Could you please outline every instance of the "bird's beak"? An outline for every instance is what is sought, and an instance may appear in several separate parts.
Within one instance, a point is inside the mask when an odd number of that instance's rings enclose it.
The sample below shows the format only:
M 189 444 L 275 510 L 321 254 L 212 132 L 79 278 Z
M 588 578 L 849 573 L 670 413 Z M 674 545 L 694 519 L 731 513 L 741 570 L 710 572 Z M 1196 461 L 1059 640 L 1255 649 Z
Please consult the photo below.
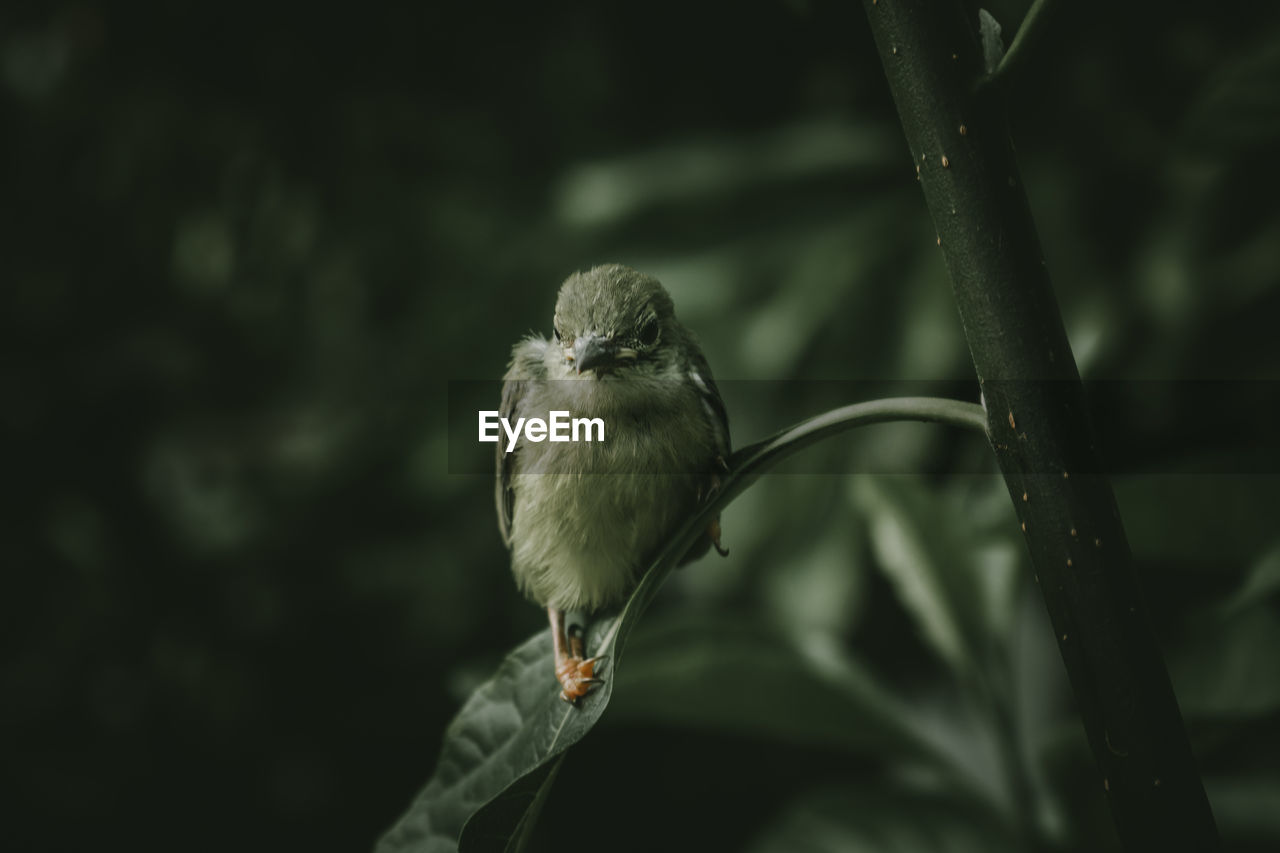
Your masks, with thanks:
M 611 365 L 615 360 L 615 351 L 612 343 L 609 339 L 596 335 L 585 335 L 576 339 L 573 346 L 574 364 L 578 375 L 589 369 Z

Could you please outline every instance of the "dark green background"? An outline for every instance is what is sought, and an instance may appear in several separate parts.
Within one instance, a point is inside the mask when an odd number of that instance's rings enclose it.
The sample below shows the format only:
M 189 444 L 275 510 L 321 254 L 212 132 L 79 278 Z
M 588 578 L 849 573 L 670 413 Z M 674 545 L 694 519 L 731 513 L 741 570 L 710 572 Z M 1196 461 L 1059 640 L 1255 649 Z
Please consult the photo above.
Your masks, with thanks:
M 404 4 L 394 9 L 243 4 L 8 4 L 0 13 L 0 421 L 8 508 L 0 525 L 4 829 L 20 849 L 368 849 L 431 772 L 445 725 L 468 691 L 543 620 L 511 584 L 486 477 L 448 474 L 447 381 L 499 379 L 512 343 L 528 329 L 548 330 L 556 286 L 572 270 L 617 260 L 659 275 L 721 378 L 766 381 L 727 401 L 737 443 L 754 440 L 837 402 L 789 379 L 871 379 L 917 394 L 972 376 L 942 263 L 859 5 L 796 1 L 740 4 Z M 1011 118 L 1026 185 L 1082 374 L 1140 388 L 1099 423 L 1133 546 L 1223 833 L 1233 849 L 1262 849 L 1280 839 L 1280 629 L 1276 476 L 1274 434 L 1280 355 L 1280 17 L 1270 4 L 1063 3 L 1011 89 Z M 881 427 L 812 452 L 799 473 L 765 479 L 724 516 L 731 556 L 677 574 L 651 618 L 737 618 L 846 650 L 957 744 L 977 740 L 932 631 L 936 614 L 906 594 L 883 523 L 901 513 L 941 573 L 962 553 L 991 591 L 993 660 L 1012 671 L 1040 810 L 1030 821 L 1060 846 L 1091 850 L 1114 842 L 1002 487 L 991 478 L 945 474 L 982 465 L 981 442 L 922 426 Z M 568 758 L 536 841 L 541 849 L 735 848 L 789 836 L 832 810 L 830 849 L 848 849 L 860 830 L 902 849 L 941 849 L 893 830 L 953 818 L 945 793 L 885 795 L 882 780 L 908 778 L 893 753 L 848 755 L 764 733 L 698 730 L 694 713 L 628 701 L 621 682 L 612 718 Z M 932 474 L 883 488 L 870 478 L 813 474 L 884 461 Z M 832 807 L 831 788 L 867 790 L 861 811 Z M 1247 381 L 1239 394 L 1201 393 L 1187 379 Z M 945 526 L 964 532 L 962 551 L 939 551 L 932 537 Z M 992 2 L 1009 39 L 1026 6 Z

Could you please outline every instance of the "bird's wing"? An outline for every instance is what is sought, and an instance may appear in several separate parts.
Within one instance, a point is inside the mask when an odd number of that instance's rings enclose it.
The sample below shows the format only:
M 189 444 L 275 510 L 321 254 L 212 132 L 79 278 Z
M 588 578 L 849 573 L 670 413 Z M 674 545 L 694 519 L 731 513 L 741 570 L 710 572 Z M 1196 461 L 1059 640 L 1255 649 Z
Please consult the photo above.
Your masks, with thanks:
M 731 450 L 728 415 L 719 391 L 705 357 L 695 348 L 691 355 L 689 377 L 698 392 L 710 424 L 714 432 L 717 451 L 720 458 L 727 463 Z
M 542 359 L 548 342 L 544 339 L 535 336 L 523 340 L 512 349 L 512 360 L 504 379 L 499 415 L 512 423 L 519 417 L 518 410 L 530 384 L 546 377 Z M 506 442 L 501 440 L 496 444 L 495 497 L 499 530 L 504 543 L 510 548 L 510 532 L 515 510 L 515 496 L 511 481 L 518 467 L 519 445 L 510 453 L 506 453 Z

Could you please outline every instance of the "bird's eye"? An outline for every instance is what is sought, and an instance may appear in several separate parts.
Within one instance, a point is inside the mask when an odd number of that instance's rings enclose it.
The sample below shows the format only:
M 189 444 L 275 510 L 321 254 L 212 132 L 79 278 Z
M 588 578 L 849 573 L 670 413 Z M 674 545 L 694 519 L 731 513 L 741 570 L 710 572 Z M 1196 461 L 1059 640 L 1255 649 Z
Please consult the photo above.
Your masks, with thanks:
M 557 327 L 553 327 L 553 331 L 555 339 L 558 343 L 562 342 L 562 336 L 560 331 Z
M 656 342 L 659 334 L 659 328 L 658 321 L 656 317 L 651 316 L 640 329 L 638 341 L 645 346 L 651 346 Z

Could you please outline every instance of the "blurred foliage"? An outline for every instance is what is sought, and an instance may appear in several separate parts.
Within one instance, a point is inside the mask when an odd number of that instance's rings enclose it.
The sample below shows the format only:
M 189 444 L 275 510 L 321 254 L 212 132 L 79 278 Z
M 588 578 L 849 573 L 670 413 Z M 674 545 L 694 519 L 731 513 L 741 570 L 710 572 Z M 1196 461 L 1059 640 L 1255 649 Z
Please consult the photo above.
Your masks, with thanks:
M 686 5 L 399 6 L 386 9 L 80 2 L 8 5 L 0 13 L 0 143 L 3 159 L 0 408 L 12 509 L 2 517 L 4 770 L 16 849 L 368 849 L 431 772 L 449 716 L 506 651 L 542 626 L 542 614 L 517 596 L 494 525 L 489 478 L 448 473 L 446 381 L 500 377 L 512 341 L 530 328 L 546 330 L 557 284 L 571 270 L 617 260 L 659 275 L 721 378 L 780 381 L 725 388 L 736 441 L 743 444 L 833 404 L 794 379 L 880 380 L 918 394 L 971 376 L 945 273 L 858 5 L 795 0 L 693 10 Z M 1002 484 L 971 472 L 986 451 L 927 428 L 880 428 L 811 449 L 804 472 L 766 477 L 725 514 L 729 560 L 705 560 L 673 577 L 625 669 L 606 723 L 567 758 L 533 841 L 540 850 L 583 838 L 613 849 L 1000 849 L 1030 834 L 1067 849 L 1108 849 L 1114 837 Z M 1274 849 L 1280 761 L 1275 443 L 1280 315 L 1280 16 L 1267 4 L 1230 3 L 1213 8 L 1143 2 L 1108 8 L 1104 21 L 1068 3 L 1015 80 L 1009 107 L 1025 180 L 1081 372 L 1137 390 L 1096 425 L 1110 462 L 1149 600 L 1228 849 Z M 890 696 L 961 778 L 922 766 L 910 750 L 827 722 L 832 696 L 788 721 L 811 675 L 779 666 L 781 642 Z M 757 707 L 685 684 L 691 670 L 767 641 L 755 690 L 791 685 Z M 1254 380 L 1247 398 L 1208 407 L 1189 380 Z M 886 459 L 929 477 L 832 476 Z M 1026 5 L 1004 0 L 987 5 L 1011 38 Z

